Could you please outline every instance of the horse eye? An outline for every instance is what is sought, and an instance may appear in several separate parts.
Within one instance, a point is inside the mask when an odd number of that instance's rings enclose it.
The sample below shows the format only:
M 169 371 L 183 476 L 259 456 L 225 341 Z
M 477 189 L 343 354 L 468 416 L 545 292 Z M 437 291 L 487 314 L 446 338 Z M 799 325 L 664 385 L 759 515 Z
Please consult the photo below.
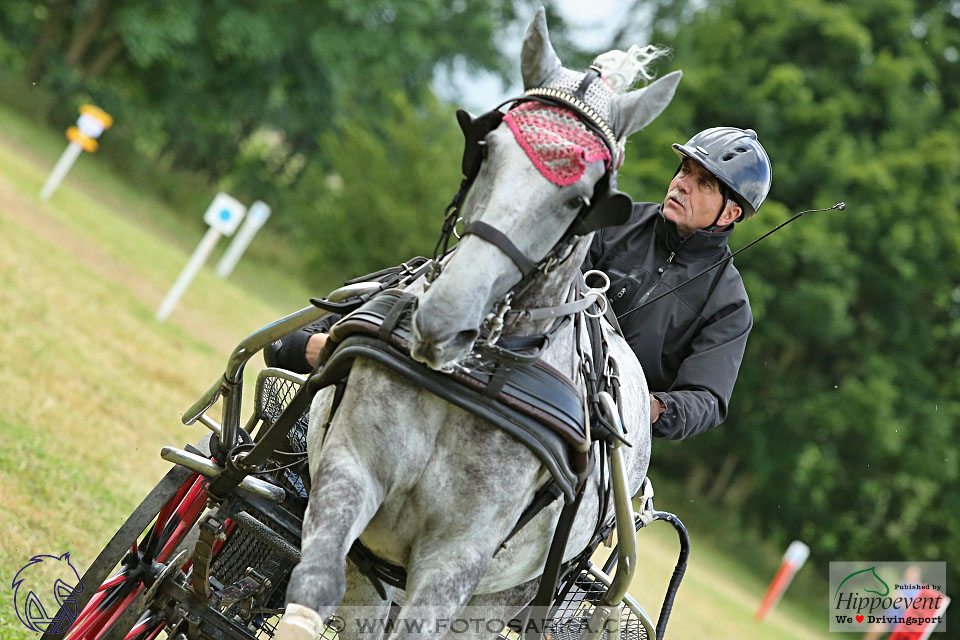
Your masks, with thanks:
M 586 204 L 586 200 L 582 197 L 578 196 L 571 199 L 567 202 L 567 207 L 574 208 L 578 209 L 583 207 Z

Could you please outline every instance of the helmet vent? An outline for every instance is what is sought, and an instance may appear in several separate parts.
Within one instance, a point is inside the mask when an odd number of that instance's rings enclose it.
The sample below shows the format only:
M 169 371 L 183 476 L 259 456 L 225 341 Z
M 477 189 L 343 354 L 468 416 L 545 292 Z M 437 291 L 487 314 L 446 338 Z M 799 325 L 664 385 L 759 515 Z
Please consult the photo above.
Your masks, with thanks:
M 743 147 L 738 147 L 734 150 L 738 153 L 745 153 L 749 150 Z
M 735 156 L 731 153 L 726 153 L 722 158 L 723 161 L 728 161 L 732 160 Z

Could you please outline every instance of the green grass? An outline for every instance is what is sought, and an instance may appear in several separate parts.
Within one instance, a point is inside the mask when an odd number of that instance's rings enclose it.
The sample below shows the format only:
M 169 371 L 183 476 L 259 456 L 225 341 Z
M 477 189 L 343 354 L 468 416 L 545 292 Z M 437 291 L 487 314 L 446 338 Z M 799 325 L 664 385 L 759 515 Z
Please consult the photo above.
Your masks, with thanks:
M 33 555 L 70 553 L 81 572 L 168 466 L 157 455 L 161 446 L 195 441 L 206 430 L 181 425 L 180 414 L 219 376 L 232 347 L 253 330 L 306 304 L 308 297 L 331 287 L 308 291 L 293 277 L 272 265 L 242 261 L 234 278 L 221 282 L 208 267 L 198 277 L 167 324 L 156 323 L 153 312 L 201 236 L 200 216 L 207 202 L 196 202 L 195 222 L 113 175 L 96 155 L 85 154 L 49 203 L 40 203 L 36 193 L 65 145 L 62 133 L 41 128 L 0 105 L 0 390 L 0 523 L 0 582 L 9 585 L 15 572 Z M 743 563 L 722 540 L 712 538 L 710 518 L 690 523 L 695 551 L 671 621 L 671 638 L 825 638 L 826 611 L 798 607 L 788 597 L 766 623 L 757 626 L 751 617 L 776 566 L 779 550 L 763 548 L 763 563 Z M 662 522 L 640 534 L 641 572 L 631 591 L 655 618 L 677 553 L 674 533 Z M 7 599 L 0 607 L 0 638 L 28 638 Z M 692 508 L 660 501 L 659 508 L 676 508 L 684 519 Z

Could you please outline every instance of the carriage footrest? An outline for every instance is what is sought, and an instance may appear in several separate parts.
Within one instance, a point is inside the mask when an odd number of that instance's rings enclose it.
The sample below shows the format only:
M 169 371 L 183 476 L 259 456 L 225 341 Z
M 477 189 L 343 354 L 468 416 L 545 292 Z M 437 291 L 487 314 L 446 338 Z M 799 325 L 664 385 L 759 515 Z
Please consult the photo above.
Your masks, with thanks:
M 214 597 L 214 606 L 221 607 L 229 605 L 251 596 L 255 594 L 263 588 L 265 582 L 270 583 L 266 579 L 261 576 L 259 581 L 254 576 L 246 576 L 235 583 L 219 591 Z

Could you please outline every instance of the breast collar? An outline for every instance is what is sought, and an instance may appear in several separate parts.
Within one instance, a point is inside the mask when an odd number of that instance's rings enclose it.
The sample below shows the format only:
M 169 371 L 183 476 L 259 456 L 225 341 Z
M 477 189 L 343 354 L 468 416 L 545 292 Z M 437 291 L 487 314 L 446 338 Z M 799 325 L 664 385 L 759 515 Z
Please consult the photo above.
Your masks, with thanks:
M 730 228 L 720 231 L 712 232 L 700 229 L 695 231 L 690 236 L 682 237 L 675 222 L 665 217 L 662 212 L 662 203 L 658 208 L 654 223 L 654 228 L 657 239 L 665 245 L 667 250 L 688 261 L 697 261 L 718 257 L 728 250 L 727 241 L 733 230 L 733 224 Z

